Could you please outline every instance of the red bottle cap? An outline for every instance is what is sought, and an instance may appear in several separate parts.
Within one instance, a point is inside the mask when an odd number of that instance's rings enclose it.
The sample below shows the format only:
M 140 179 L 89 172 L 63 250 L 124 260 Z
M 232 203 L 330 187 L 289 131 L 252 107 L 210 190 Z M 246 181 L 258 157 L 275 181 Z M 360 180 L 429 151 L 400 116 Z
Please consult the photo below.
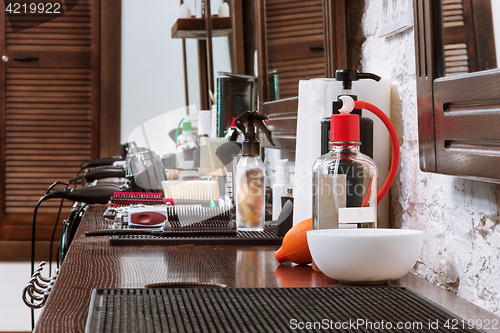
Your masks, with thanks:
M 331 116 L 330 141 L 333 142 L 360 142 L 359 116 L 355 114 L 336 114 Z

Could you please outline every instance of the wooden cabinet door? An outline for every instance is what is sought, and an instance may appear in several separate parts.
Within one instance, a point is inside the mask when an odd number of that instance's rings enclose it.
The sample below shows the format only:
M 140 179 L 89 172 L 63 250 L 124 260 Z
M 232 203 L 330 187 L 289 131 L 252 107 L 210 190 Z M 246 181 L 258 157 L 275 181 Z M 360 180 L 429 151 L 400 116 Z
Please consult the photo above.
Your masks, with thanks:
M 70 10 L 47 23 L 47 15 L 22 14 L 6 16 L 5 3 L 0 4 L 0 48 L 3 58 L 0 62 L 0 209 L 0 239 L 15 240 L 30 240 L 31 220 L 34 206 L 50 184 L 57 180 L 66 181 L 75 175 L 82 162 L 99 157 L 99 76 L 100 0 L 64 0 L 62 6 Z M 60 200 L 49 200 L 43 203 L 39 211 L 37 239 L 49 239 Z M 67 216 L 69 202 L 62 216 Z M 41 23 L 33 26 L 33 22 Z

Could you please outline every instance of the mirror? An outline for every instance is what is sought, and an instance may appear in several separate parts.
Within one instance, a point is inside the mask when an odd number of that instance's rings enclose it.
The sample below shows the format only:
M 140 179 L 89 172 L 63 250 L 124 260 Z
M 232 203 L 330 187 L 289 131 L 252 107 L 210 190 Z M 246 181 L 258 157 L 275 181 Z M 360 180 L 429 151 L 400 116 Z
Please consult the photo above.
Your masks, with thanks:
M 500 182 L 500 170 L 497 166 L 500 161 L 500 91 L 496 88 L 500 79 L 500 71 L 497 67 L 497 54 L 500 47 L 495 47 L 493 42 L 498 36 L 498 1 L 486 0 L 414 0 L 416 61 L 417 65 L 417 86 L 420 166 L 423 171 L 433 172 L 489 181 Z M 454 37 L 449 31 L 462 36 L 461 40 Z
M 186 48 L 186 52 L 188 55 L 186 59 L 187 63 L 187 74 L 189 105 L 196 105 L 199 111 L 207 109 L 206 105 L 209 101 L 207 99 L 208 97 L 206 92 L 202 90 L 201 82 L 205 77 L 201 75 L 200 68 L 203 64 L 198 57 L 200 56 L 200 48 L 205 48 L 206 46 L 205 42 L 195 39 L 185 39 Z M 218 71 L 231 71 L 231 59 L 229 41 L 229 37 L 227 36 L 213 38 L 213 66 L 216 80 Z
M 212 53 L 211 57 L 213 65 L 213 69 L 212 78 L 207 77 L 208 63 L 206 38 L 186 38 L 181 40 L 186 49 L 186 56 L 184 59 L 187 75 L 183 78 L 188 82 L 187 95 L 189 102 L 187 105 L 195 105 L 198 110 L 207 110 L 211 104 L 211 99 L 208 93 L 207 81 L 211 78 L 216 86 L 217 72 L 231 72 L 234 66 L 235 61 L 232 57 L 232 53 L 241 51 L 237 49 L 238 45 L 233 45 L 232 40 L 231 29 L 224 33 L 219 33 L 218 22 L 213 21 L 212 46 Z M 225 0 L 210 0 L 212 15 L 218 15 L 218 10 Z M 196 8 L 200 5 L 201 0 L 184 0 L 183 4 L 193 9 L 192 15 L 195 15 Z M 235 1 L 228 0 L 232 7 Z M 200 35 L 205 35 L 203 31 Z
M 319 77 L 324 77 L 325 73 L 323 4 L 322 0 L 304 1 L 289 1 L 267 0 L 265 6 L 266 39 L 267 53 L 268 83 L 269 92 L 268 101 L 298 96 L 298 81 Z
M 450 76 L 475 72 L 497 68 L 498 58 L 500 54 L 496 52 L 497 46 L 500 41 L 500 2 L 488 0 L 444 0 L 442 6 L 442 16 L 444 76 Z
M 286 115 L 280 115 L 280 124 L 287 128 L 282 129 L 275 127 L 275 134 L 279 139 L 277 148 L 294 150 L 295 120 L 299 80 L 305 80 L 318 77 L 325 77 L 330 61 L 340 65 L 340 56 L 345 49 L 341 41 L 345 42 L 345 26 L 344 17 L 345 9 L 343 1 L 323 0 L 303 1 L 291 0 L 257 0 L 242 2 L 244 41 L 244 71 L 238 74 L 258 74 L 260 83 L 259 94 L 260 109 L 265 113 L 274 117 L 277 112 L 272 109 L 268 114 L 262 103 L 294 98 L 291 105 L 281 109 L 291 111 Z M 336 47 L 329 57 L 326 57 L 325 46 L 328 42 Z M 325 22 L 329 16 L 338 26 L 332 25 L 330 30 L 325 29 Z M 328 15 L 324 15 L 323 6 L 328 6 Z M 333 34 L 327 39 L 324 34 L 339 30 Z
M 240 27 L 238 36 L 213 37 L 214 72 L 225 71 L 247 74 L 255 74 L 255 67 L 260 74 L 275 70 L 278 77 L 278 100 L 271 110 L 261 104 L 260 109 L 286 127 L 281 129 L 277 127 L 278 147 L 293 150 L 296 124 L 297 98 L 299 80 L 314 77 L 332 77 L 336 68 L 347 68 L 345 49 L 345 2 L 336 0 L 314 0 L 310 1 L 288 0 L 226 0 L 230 4 L 240 4 L 241 13 L 232 17 Z M 206 55 L 202 55 L 198 39 L 185 39 L 186 48 L 188 85 L 187 90 L 189 94 L 186 102 L 182 44 L 182 39 L 171 38 L 171 31 L 178 18 L 180 2 L 163 2 L 156 0 L 154 7 L 142 8 L 135 0 L 122 0 L 122 27 L 121 142 L 127 142 L 129 134 L 140 125 L 156 117 L 194 103 L 198 110 L 208 109 L 201 95 L 199 63 Z M 211 10 L 215 15 L 222 0 L 211 0 Z M 195 12 L 194 0 L 185 0 L 193 16 Z M 260 104 L 273 99 L 266 96 L 259 96 Z M 240 50 L 232 55 L 230 50 L 235 46 Z M 260 32 L 264 32 L 266 39 L 260 38 Z M 259 50 L 256 61 L 255 50 Z M 286 104 L 280 107 L 281 100 Z
M 233 32 L 228 36 L 218 36 L 215 29 L 212 40 L 212 52 L 214 88 L 218 90 L 218 82 L 219 72 L 224 72 L 251 75 L 257 75 L 258 71 L 257 67 L 257 43 L 258 27 L 261 19 L 266 26 L 266 49 L 270 58 L 266 62 L 268 70 L 268 101 L 279 99 L 284 94 L 285 98 L 297 96 L 298 86 L 298 81 L 312 76 L 324 75 L 323 36 L 322 0 L 315 0 L 310 3 L 292 2 L 282 0 L 254 1 L 228 0 L 232 15 L 237 16 L 232 28 Z M 205 77 L 208 65 L 208 57 L 206 39 L 190 39 L 186 38 L 184 42 L 186 46 L 190 104 L 194 103 L 204 109 L 208 108 L 210 102 L 209 97 L 205 91 L 209 78 Z M 211 13 L 217 15 L 217 9 L 223 1 L 219 0 L 211 0 Z M 259 3 L 265 4 L 265 16 L 258 18 L 257 9 Z M 313 60 L 310 55 L 300 54 L 298 50 L 311 48 L 315 51 Z M 184 4 L 191 8 L 195 7 L 196 0 L 185 0 Z M 311 70 L 311 63 L 318 63 L 319 71 Z M 314 45 L 301 47 L 304 43 Z M 233 37 L 234 33 L 239 34 L 238 38 Z M 301 66 L 305 61 L 309 66 Z M 303 69 L 309 69 L 308 73 Z
M 258 29 L 258 49 L 267 51 L 259 53 L 259 78 L 262 85 L 260 98 L 261 104 L 260 108 L 261 112 L 269 116 L 268 125 L 273 129 L 273 136 L 276 146 L 271 146 L 265 140 L 261 140 L 263 147 L 294 151 L 296 146 L 296 138 L 298 99 L 298 81 L 303 78 L 323 77 L 332 78 L 337 69 L 352 68 L 357 68 L 355 61 L 348 63 L 347 53 L 346 26 L 346 15 L 348 6 L 364 8 L 364 1 L 347 1 L 331 0 L 299 2 L 301 1 L 258 0 L 259 8 L 256 12 L 262 17 L 266 17 L 267 8 L 283 14 L 283 18 L 271 17 L 265 20 L 260 20 L 260 29 Z M 261 73 L 267 73 L 268 69 L 277 69 L 278 76 L 281 83 L 280 88 L 280 100 L 270 101 L 267 94 L 267 77 Z M 284 6 L 295 6 L 299 4 L 305 13 L 297 14 L 297 27 L 284 25 L 291 9 Z M 269 42 L 271 46 L 267 46 L 268 38 L 264 38 L 268 26 L 275 34 Z M 361 48 L 361 44 L 357 45 L 353 42 L 354 47 L 350 47 L 351 59 L 358 59 L 353 50 Z M 307 36 L 310 32 L 299 30 L 301 26 L 309 26 L 313 34 L 305 38 L 298 35 L 303 34 Z M 323 33 L 321 38 L 319 27 L 318 22 L 322 22 Z M 284 4 L 274 7 L 270 5 L 279 2 Z M 306 15 L 312 15 L 312 18 L 301 20 Z M 320 15 L 317 10 L 320 4 L 322 9 Z M 323 60 L 318 56 L 322 52 Z M 310 57 L 312 63 L 306 63 Z M 282 42 L 278 37 L 283 36 Z M 307 9 L 312 11 L 307 14 Z M 284 49 L 285 44 L 289 49 Z M 358 8 L 357 12 L 363 12 Z M 298 77 L 299 72 L 302 77 Z

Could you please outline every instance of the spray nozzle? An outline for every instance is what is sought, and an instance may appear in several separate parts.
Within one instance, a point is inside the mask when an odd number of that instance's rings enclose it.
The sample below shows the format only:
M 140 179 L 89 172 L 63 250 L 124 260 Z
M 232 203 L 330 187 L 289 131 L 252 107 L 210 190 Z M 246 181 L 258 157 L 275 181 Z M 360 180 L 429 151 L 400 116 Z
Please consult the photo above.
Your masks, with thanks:
M 245 138 L 250 139 L 255 139 L 255 125 L 262 131 L 263 131 L 267 138 L 271 144 L 275 145 L 272 138 L 271 130 L 267 126 L 264 120 L 269 118 L 266 115 L 260 114 L 256 111 L 246 111 L 235 120 L 235 125 L 241 130 L 245 133 Z M 245 129 L 245 123 L 246 125 L 246 132 Z
M 381 80 L 381 79 L 382 78 L 377 75 L 370 73 L 361 73 L 356 70 L 352 70 L 347 69 L 343 70 L 337 70 L 335 74 L 335 79 L 338 81 L 342 81 L 343 83 L 343 89 L 352 89 L 352 81 L 357 81 L 361 79 L 371 79 L 377 81 L 377 82 Z
M 256 138 L 256 134 L 255 127 L 256 126 L 264 133 L 271 144 L 275 145 L 272 138 L 271 130 L 267 126 L 264 121 L 264 120 L 269 118 L 266 115 L 260 114 L 256 111 L 246 111 L 239 116 L 235 121 L 235 125 L 244 132 L 245 137 L 245 141 L 243 143 L 243 155 L 258 155 L 259 146 L 259 142 Z

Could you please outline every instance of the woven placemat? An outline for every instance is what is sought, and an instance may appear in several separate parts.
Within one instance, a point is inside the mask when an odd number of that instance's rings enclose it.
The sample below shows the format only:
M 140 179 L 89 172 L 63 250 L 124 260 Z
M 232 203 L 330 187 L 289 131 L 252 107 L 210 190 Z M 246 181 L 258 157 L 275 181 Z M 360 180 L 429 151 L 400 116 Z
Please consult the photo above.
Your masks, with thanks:
M 110 237 L 110 245 L 122 246 L 127 245 L 180 245 L 185 244 L 208 245 L 216 245 L 220 244 L 235 245 L 281 245 L 283 238 L 276 236 L 276 229 L 275 225 L 266 225 L 263 231 L 239 231 L 233 236 L 199 236 L 193 237 L 189 236 L 171 237 L 162 237 L 145 235 L 131 236 L 126 236 L 122 235 Z
M 408 289 L 407 288 L 235 288 L 205 289 L 201 288 L 183 289 L 96 289 L 93 293 L 85 332 L 257 332 L 309 332 L 313 331 L 352 332 L 482 332 L 468 327 L 466 322 L 464 327 L 461 319 Z

